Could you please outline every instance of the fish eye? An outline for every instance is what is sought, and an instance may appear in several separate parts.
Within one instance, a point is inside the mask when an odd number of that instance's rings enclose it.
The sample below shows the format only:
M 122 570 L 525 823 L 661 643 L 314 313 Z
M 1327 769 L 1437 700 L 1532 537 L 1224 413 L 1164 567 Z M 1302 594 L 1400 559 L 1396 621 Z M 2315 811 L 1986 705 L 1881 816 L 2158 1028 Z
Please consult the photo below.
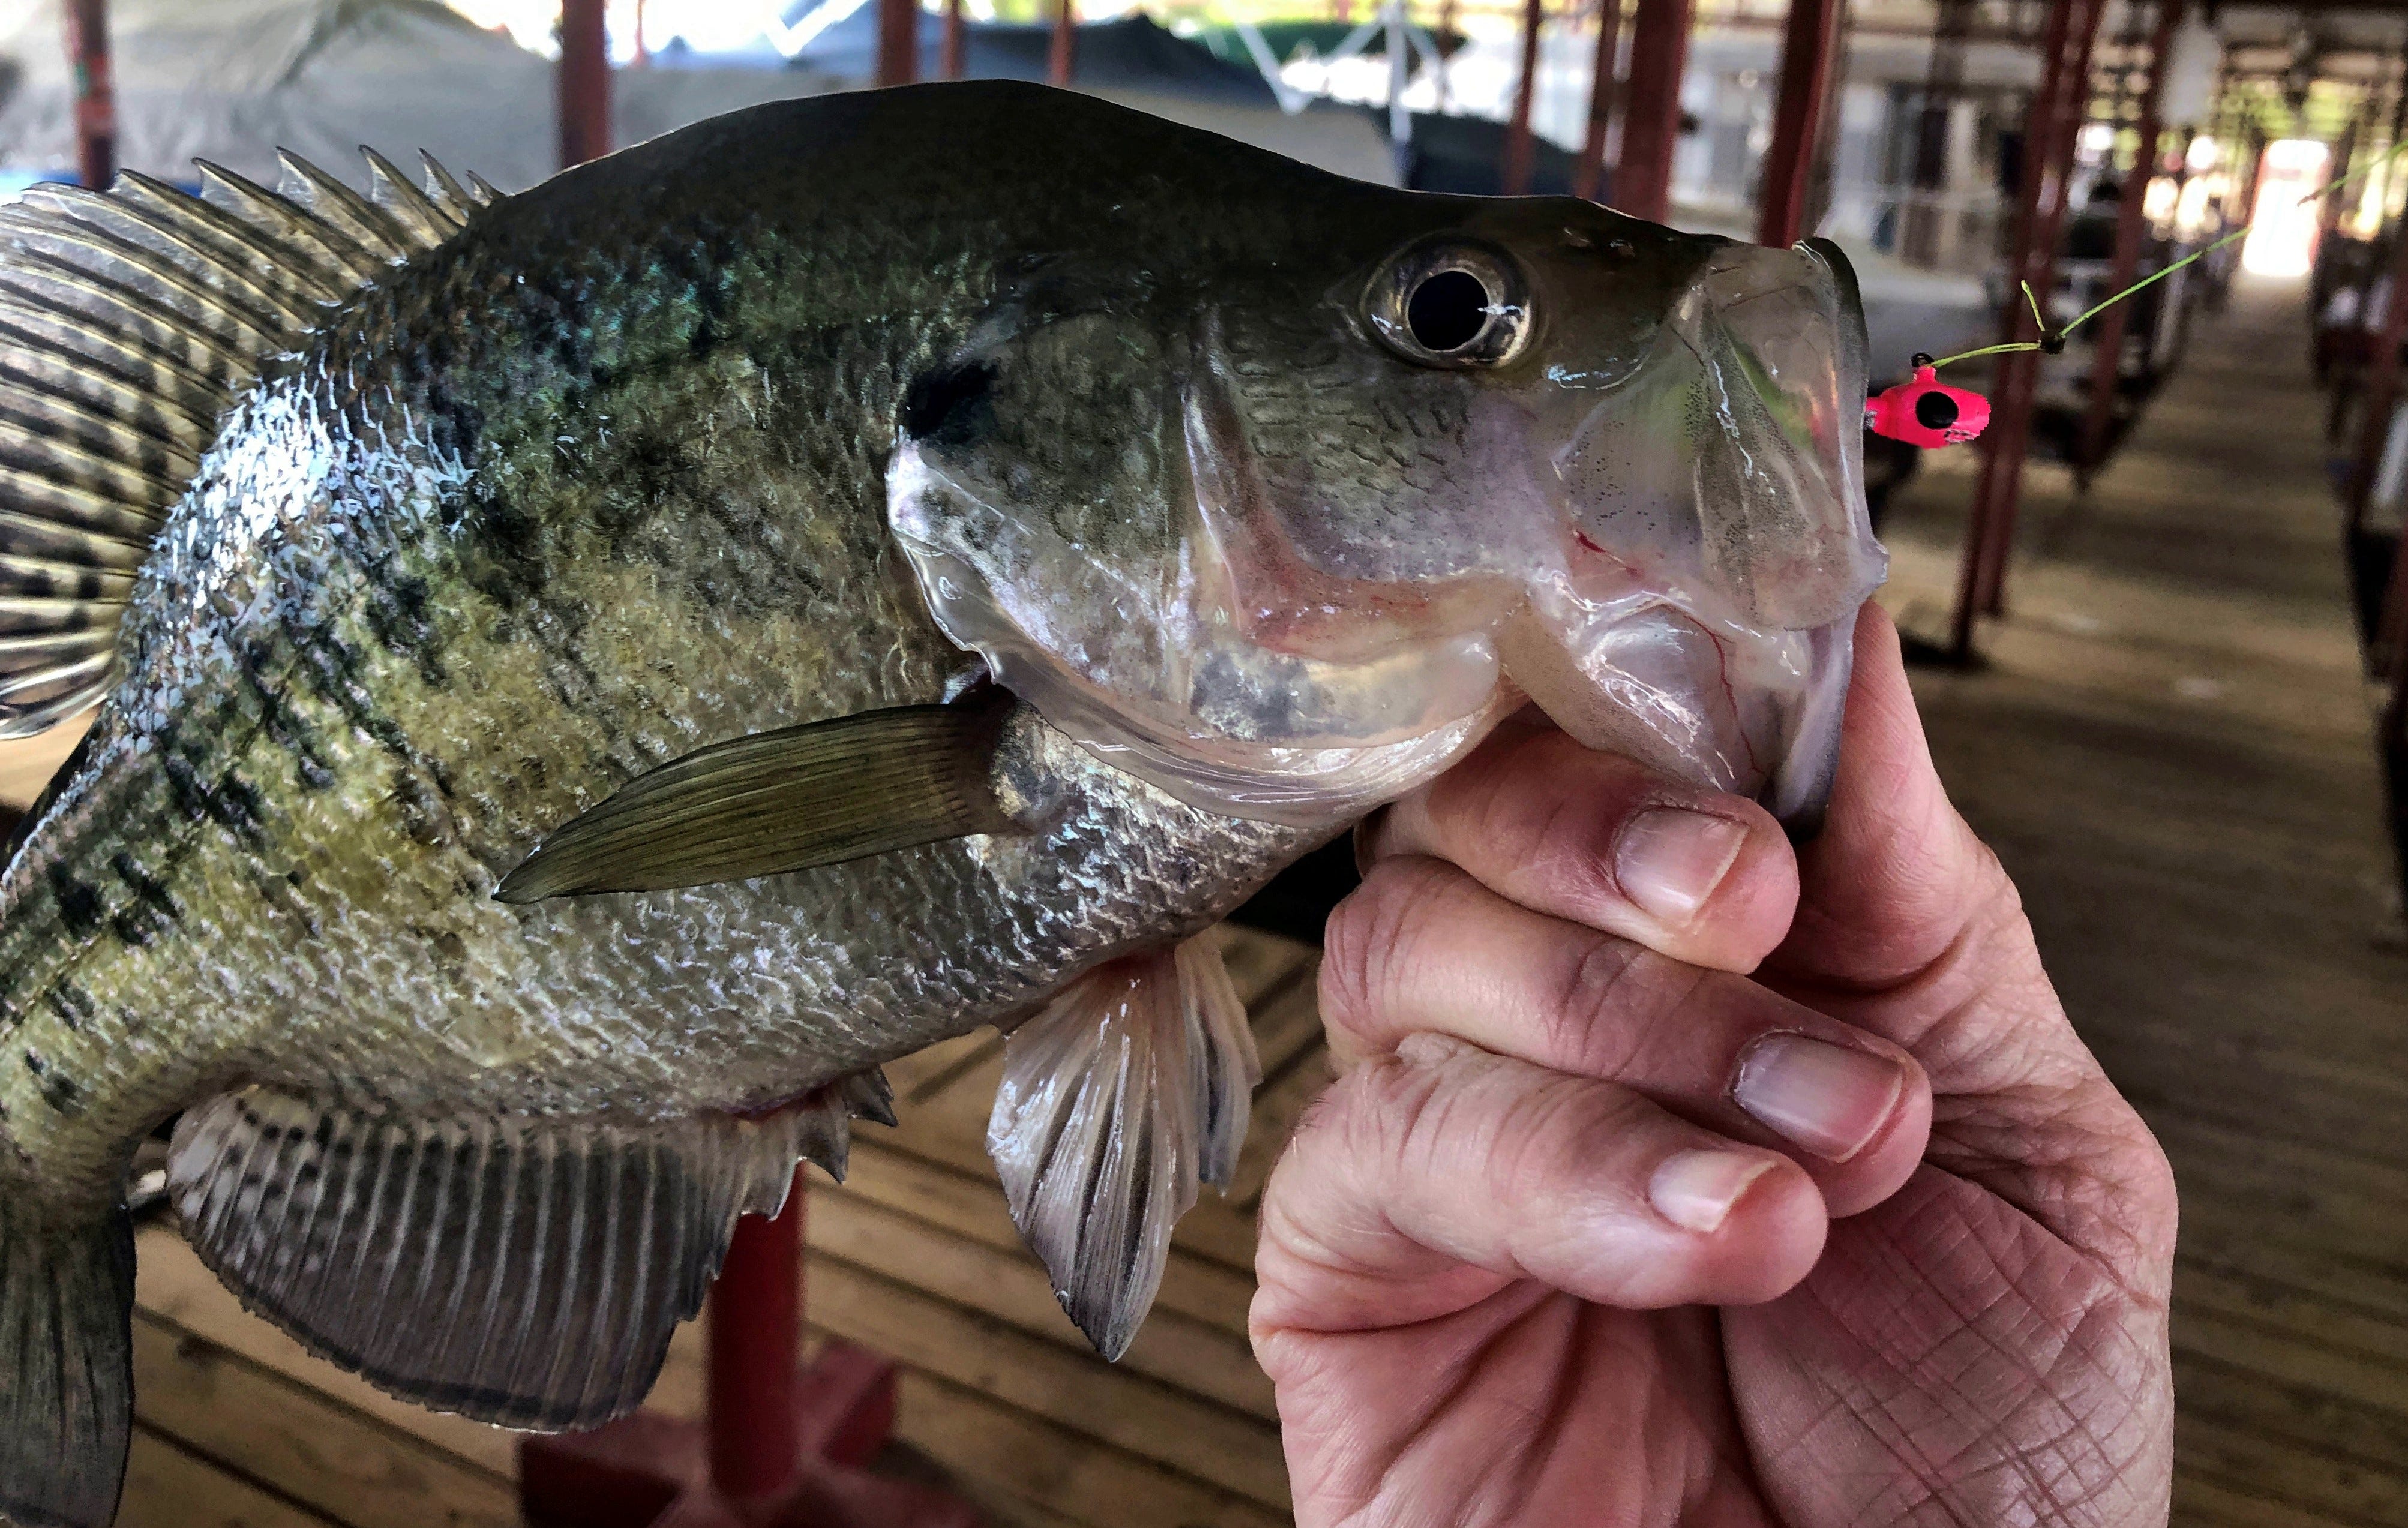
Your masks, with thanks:
M 1954 399 L 1942 392 L 1928 392 L 1916 400 L 1914 410 L 1917 422 L 1926 428 L 1939 430 L 1956 422 L 1959 415 L 1959 409 Z
M 1532 323 L 1526 284 L 1517 266 L 1500 251 L 1466 240 L 1439 240 L 1415 245 L 1389 261 L 1374 279 L 1367 300 L 1367 316 L 1373 333 L 1395 353 L 1420 365 L 1452 368 L 1495 367 L 1513 359 L 1526 348 Z

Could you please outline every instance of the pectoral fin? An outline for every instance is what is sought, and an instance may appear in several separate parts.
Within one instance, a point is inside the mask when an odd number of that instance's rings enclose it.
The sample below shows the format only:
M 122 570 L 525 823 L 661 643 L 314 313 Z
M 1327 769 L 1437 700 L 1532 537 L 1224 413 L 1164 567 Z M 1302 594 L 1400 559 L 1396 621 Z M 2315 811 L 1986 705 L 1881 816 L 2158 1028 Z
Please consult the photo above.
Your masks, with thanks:
M 550 835 L 497 889 L 498 900 L 522 905 L 555 895 L 685 888 L 795 871 L 973 834 L 1014 831 L 1015 825 L 996 799 L 988 776 L 994 747 L 1014 702 L 1000 692 L 973 702 L 882 709 L 742 737 L 707 747 L 646 774 Z
M 1202 1182 L 1225 1188 L 1234 1175 L 1261 1068 L 1245 1013 L 1213 945 L 1199 937 L 1170 950 L 1118 960 L 1086 974 L 1011 1035 L 986 1140 L 1023 1236 L 1046 1265 L 1064 1310 L 1107 1359 L 1118 1359 L 1132 1340 L 1158 1290 L 1177 1219 L 1195 1204 Z

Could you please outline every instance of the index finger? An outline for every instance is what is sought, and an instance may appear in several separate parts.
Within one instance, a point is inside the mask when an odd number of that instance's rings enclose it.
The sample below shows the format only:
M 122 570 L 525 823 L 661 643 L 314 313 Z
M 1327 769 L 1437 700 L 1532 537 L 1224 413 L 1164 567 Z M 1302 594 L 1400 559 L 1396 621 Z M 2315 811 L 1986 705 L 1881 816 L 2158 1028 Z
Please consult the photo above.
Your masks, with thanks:
M 1747 973 L 1782 941 L 1798 902 L 1797 864 L 1785 834 L 1764 808 L 1742 798 L 1687 786 L 1623 757 L 1591 750 L 1552 726 L 1508 725 L 1440 778 L 1402 799 L 1364 828 L 1359 854 L 1365 864 L 1400 855 L 1430 856 L 1453 863 L 1500 896 L 1528 908 L 1622 937 L 1687 964 Z

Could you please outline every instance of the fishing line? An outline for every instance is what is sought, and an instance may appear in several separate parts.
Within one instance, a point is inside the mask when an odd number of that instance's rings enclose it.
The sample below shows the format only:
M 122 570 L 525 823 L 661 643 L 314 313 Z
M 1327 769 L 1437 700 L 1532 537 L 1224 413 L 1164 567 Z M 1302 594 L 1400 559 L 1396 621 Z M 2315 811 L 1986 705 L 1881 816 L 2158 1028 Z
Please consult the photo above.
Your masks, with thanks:
M 2050 330 L 2029 281 L 2019 282 L 2042 337 L 2039 340 L 2000 343 L 1958 352 L 1929 363 L 1933 371 L 1957 362 L 1998 354 L 2042 352 L 2053 355 L 2061 353 L 2071 333 L 2111 307 L 2128 298 L 2156 282 L 2245 236 L 2256 225 L 2250 222 L 2094 305 L 2060 328 Z M 2393 145 L 2360 167 L 2301 197 L 2295 207 L 2305 207 L 2323 199 L 2408 151 L 2408 140 Z

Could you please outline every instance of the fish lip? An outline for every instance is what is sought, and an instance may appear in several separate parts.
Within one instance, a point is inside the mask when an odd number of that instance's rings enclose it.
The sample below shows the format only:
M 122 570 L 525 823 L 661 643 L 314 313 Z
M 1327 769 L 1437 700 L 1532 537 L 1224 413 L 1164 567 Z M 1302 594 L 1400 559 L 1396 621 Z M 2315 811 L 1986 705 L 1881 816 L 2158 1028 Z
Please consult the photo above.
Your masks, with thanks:
M 1839 765 L 1845 709 L 1853 677 L 1855 613 L 1806 633 L 1811 672 L 1799 709 L 1789 746 L 1757 799 L 1776 818 L 1794 843 L 1808 843 L 1821 832 Z
M 1855 609 L 1817 627 L 1755 632 L 1733 622 L 1711 622 L 1670 604 L 1656 604 L 1620 617 L 1571 629 L 1526 624 L 1505 641 L 1503 683 L 1584 747 L 1619 755 L 1696 789 L 1748 795 L 1780 821 L 1794 841 L 1804 842 L 1818 833 L 1836 774 L 1853 663 Z

